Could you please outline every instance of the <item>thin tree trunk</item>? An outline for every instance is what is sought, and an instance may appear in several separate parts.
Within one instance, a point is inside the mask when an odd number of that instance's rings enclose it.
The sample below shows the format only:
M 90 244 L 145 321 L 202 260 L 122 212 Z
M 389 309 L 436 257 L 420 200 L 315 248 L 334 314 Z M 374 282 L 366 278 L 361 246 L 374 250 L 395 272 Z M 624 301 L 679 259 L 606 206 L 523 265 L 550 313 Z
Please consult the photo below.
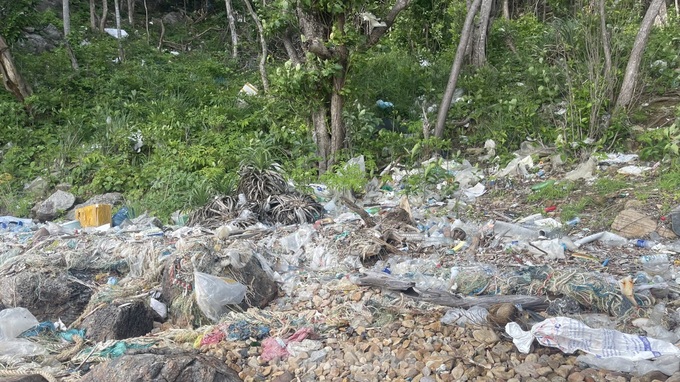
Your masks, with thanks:
M 291 32 L 288 27 L 283 35 L 282 40 L 284 47 L 293 65 L 298 65 L 302 63 L 298 55 L 291 38 Z
M 127 6 L 128 16 L 128 20 L 130 25 L 134 25 L 134 16 L 135 0 L 127 0 Z
M 119 3 L 120 0 L 114 0 L 114 4 L 116 24 L 116 31 L 118 43 L 119 55 L 119 62 L 123 63 L 124 59 L 124 53 L 122 45 L 121 22 L 120 10 Z
M 71 63 L 72 68 L 75 72 L 79 70 L 79 65 L 77 59 L 73 50 L 68 40 L 64 40 L 65 47 Z
M 312 112 L 312 122 L 314 127 L 313 138 L 317 148 L 317 154 L 320 159 L 319 162 L 319 174 L 325 173 L 328 169 L 326 160 L 330 155 L 330 137 L 327 124 L 327 111 L 326 106 L 321 105 Z
M 162 19 L 158 19 L 160 20 L 161 30 L 161 32 L 157 49 L 160 51 L 162 48 L 163 41 L 165 32 L 165 29 L 164 24 Z
M 680 5 L 679 0 L 675 0 L 675 5 L 676 17 L 680 18 Z
M 148 11 L 147 0 L 144 0 L 143 3 L 145 11 L 145 28 L 147 36 L 147 44 L 150 40 L 149 23 L 149 15 Z
M 639 69 L 645 47 L 656 17 L 662 4 L 666 0 L 652 0 L 652 1 L 643 19 L 639 30 L 633 45 L 628 63 L 625 72 L 621 87 L 615 107 L 615 111 L 627 108 L 631 103 L 633 96 Z
M 476 30 L 472 60 L 472 64 L 477 67 L 483 66 L 486 62 L 486 44 L 493 0 L 483 0 L 480 9 L 480 21 L 478 27 Z
M 509 0 L 503 0 L 503 18 L 507 20 L 511 19 L 510 18 L 510 15 Z
M 605 81 L 609 81 L 609 76 L 611 72 L 612 68 L 612 64 L 611 49 L 607 29 L 605 7 L 605 0 L 599 0 L 600 25 L 603 51 L 605 59 L 605 64 L 604 73 Z
M 435 137 L 439 138 L 443 137 L 447 114 L 451 104 L 457 81 L 462 66 L 466 48 L 469 40 L 472 33 L 474 17 L 480 7 L 482 0 L 474 0 L 468 11 L 462 31 L 460 40 L 458 46 L 445 92 L 440 106 L 438 112 L 437 120 L 434 133 Z
M 265 40 L 263 26 L 257 14 L 252 7 L 250 0 L 243 0 L 246 6 L 249 13 L 253 19 L 256 25 L 258 31 L 258 35 L 261 47 L 261 55 L 259 65 L 259 69 L 263 86 L 264 93 L 269 93 L 269 84 L 265 65 L 267 60 L 268 52 L 267 45 Z
M 7 44 L 4 38 L 0 34 L 0 78 L 2 79 L 4 87 L 10 92 L 12 93 L 17 100 L 23 103 L 27 97 L 33 94 L 30 86 L 23 78 L 17 69 L 15 65 Z
M 665 1 L 661 4 L 659 11 L 659 12 L 655 20 L 654 25 L 659 26 L 667 25 L 668 15 L 667 9 Z
M 98 30 L 97 29 L 97 21 L 95 5 L 95 0 L 89 0 L 90 20 L 90 27 L 92 31 Z
M 232 58 L 237 58 L 238 54 L 238 37 L 235 24 L 235 19 L 233 11 L 232 4 L 231 0 L 225 0 L 225 3 L 228 21 L 229 28 L 231 36 L 232 44 Z
M 71 30 L 70 17 L 70 7 L 69 0 L 62 0 L 62 12 L 63 26 L 64 34 L 65 38 L 69 35 Z
M 104 28 L 106 27 L 106 22 L 108 14 L 108 0 L 102 0 L 102 15 L 100 19 L 100 27 L 99 25 L 100 32 L 104 32 Z

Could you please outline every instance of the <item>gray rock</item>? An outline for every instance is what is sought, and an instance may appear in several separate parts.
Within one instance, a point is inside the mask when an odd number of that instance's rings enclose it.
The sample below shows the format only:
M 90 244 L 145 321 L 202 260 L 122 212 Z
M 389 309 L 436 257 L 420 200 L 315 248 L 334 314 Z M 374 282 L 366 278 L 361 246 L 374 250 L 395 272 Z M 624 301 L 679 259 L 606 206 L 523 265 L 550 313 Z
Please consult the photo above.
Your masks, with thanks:
M 179 12 L 170 12 L 162 17 L 162 20 L 164 24 L 168 25 L 172 25 L 177 24 L 184 21 L 185 17 Z
M 200 381 L 221 382 L 238 382 L 242 381 L 238 374 L 216 358 L 200 354 L 180 353 L 167 355 L 159 354 L 147 354 L 125 355 L 96 366 L 80 380 L 84 382 L 98 382 L 102 381 L 113 382 L 127 382 L 131 381 L 144 382 L 162 381 L 167 382 L 196 382 Z
M 24 185 L 24 191 L 33 194 L 42 196 L 47 192 L 49 185 L 48 181 L 43 178 L 39 176 L 30 182 Z
M 58 190 L 44 201 L 36 204 L 31 211 L 34 217 L 43 222 L 46 221 L 50 221 L 56 218 L 61 211 L 66 211 L 72 207 L 75 201 L 75 196 L 68 192 Z
M 58 28 L 54 25 L 50 24 L 44 28 L 41 32 L 41 36 L 42 35 L 47 39 L 54 41 L 58 41 L 62 39 L 62 34 Z
M 48 26 L 41 30 L 29 32 L 24 32 L 18 44 L 22 48 L 30 53 L 39 54 L 52 50 L 62 43 L 62 35 L 60 31 L 56 26 L 49 24 Z
M 0 380 L 3 382 L 47 382 L 47 380 L 43 377 L 39 375 L 35 374 L 36 375 L 24 375 L 8 377 L 4 377 Z
M 32 33 L 23 35 L 21 40 L 17 44 L 26 51 L 30 53 L 36 54 L 40 54 L 44 52 L 53 50 L 56 46 L 52 43 L 39 34 Z
M 26 308 L 40 321 L 55 321 L 60 318 L 67 325 L 74 321 L 84 310 L 88 303 L 93 291 L 88 287 L 74 280 L 69 276 L 67 271 L 52 267 L 30 268 L 18 270 L 8 269 L 11 265 L 5 264 L 0 272 L 4 276 L 0 277 L 0 304 L 11 307 L 18 306 Z M 47 263 L 51 259 L 46 259 Z
M 134 337 L 142 336 L 150 332 L 153 328 L 153 310 L 141 300 L 117 304 L 110 304 L 96 311 L 83 320 L 81 328 L 86 329 L 87 338 L 99 342 L 110 340 L 119 340 Z
M 113 206 L 120 205 L 123 201 L 123 195 L 117 192 L 113 192 L 104 194 L 96 195 L 87 200 L 86 202 L 75 205 L 72 210 L 68 211 L 67 215 L 67 219 L 71 220 L 75 220 L 75 210 L 84 207 L 97 204 L 109 204 Z

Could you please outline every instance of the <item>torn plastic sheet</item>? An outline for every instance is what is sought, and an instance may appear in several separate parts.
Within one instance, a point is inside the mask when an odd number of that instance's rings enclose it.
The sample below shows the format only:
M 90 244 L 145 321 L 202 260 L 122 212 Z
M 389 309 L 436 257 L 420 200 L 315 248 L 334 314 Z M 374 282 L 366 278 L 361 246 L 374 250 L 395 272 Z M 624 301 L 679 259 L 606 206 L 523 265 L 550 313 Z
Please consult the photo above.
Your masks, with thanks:
M 598 160 L 600 164 L 610 164 L 608 165 L 617 164 L 629 163 L 638 159 L 638 155 L 636 154 L 608 153 L 610 154 L 606 154 L 606 158 Z
M 619 357 L 631 361 L 649 359 L 666 355 L 680 355 L 680 349 L 671 343 L 648 337 L 628 334 L 610 329 L 594 329 L 577 320 L 566 317 L 552 317 L 533 325 L 530 331 L 523 331 L 518 323 L 512 322 L 508 323 L 505 328 L 507 334 L 513 337 L 513 342 L 521 353 L 529 353 L 531 344 L 535 338 L 543 346 L 558 348 L 565 353 L 570 354 L 580 350 L 600 358 Z

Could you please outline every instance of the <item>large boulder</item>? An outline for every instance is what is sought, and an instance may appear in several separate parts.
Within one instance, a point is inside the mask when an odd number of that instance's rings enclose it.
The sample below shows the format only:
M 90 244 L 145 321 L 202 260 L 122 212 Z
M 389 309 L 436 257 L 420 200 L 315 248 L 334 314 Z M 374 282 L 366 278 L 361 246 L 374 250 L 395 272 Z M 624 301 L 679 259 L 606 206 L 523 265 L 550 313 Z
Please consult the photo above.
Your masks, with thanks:
M 170 382 L 238 382 L 242 381 L 238 374 L 216 358 L 201 354 L 185 353 L 175 354 L 148 354 L 124 355 L 93 367 L 91 371 L 82 378 L 80 382 L 99 382 L 103 381 L 112 382 L 153 382 L 157 381 Z
M 278 285 L 266 270 L 269 266 L 260 262 L 262 257 L 258 255 L 256 246 L 251 241 L 238 239 L 227 244 L 220 242 L 217 238 L 206 241 L 199 241 L 193 242 L 180 249 L 166 261 L 162 284 L 162 299 L 169 304 L 169 318 L 180 324 L 192 324 L 196 326 L 211 323 L 195 305 L 194 282 L 194 271 L 205 273 L 234 280 L 239 282 L 247 287 L 245 299 L 238 307 L 245 310 L 250 307 L 256 307 L 263 308 L 279 295 Z
M 62 43 L 62 35 L 58 28 L 52 24 L 50 24 L 43 29 L 37 30 L 34 28 L 26 28 L 23 33 L 17 44 L 25 51 L 35 54 L 40 54 L 54 49 Z
M 86 330 L 87 338 L 99 342 L 103 342 L 109 340 L 118 340 L 135 337 L 142 336 L 150 332 L 153 328 L 153 324 L 154 318 L 153 311 L 148 304 L 140 300 L 115 304 L 111 304 L 99 309 L 84 319 L 83 323 L 80 327 Z
M 60 269 L 43 267 L 38 269 L 30 268 L 17 271 L 5 268 L 0 271 L 0 304 L 11 307 L 18 306 L 26 308 L 40 321 L 55 321 L 60 319 L 67 325 L 74 321 L 84 310 L 88 303 L 92 294 L 92 290 L 66 271 Z
M 75 220 L 75 210 L 84 207 L 97 204 L 109 204 L 113 206 L 120 205 L 123 201 L 123 194 L 116 192 L 110 192 L 112 193 L 107 193 L 93 196 L 85 202 L 75 205 L 72 210 L 67 213 L 67 219 L 71 220 Z
M 67 191 L 57 190 L 45 200 L 36 204 L 31 211 L 33 216 L 42 222 L 54 220 L 60 213 L 69 209 L 75 204 L 75 196 Z

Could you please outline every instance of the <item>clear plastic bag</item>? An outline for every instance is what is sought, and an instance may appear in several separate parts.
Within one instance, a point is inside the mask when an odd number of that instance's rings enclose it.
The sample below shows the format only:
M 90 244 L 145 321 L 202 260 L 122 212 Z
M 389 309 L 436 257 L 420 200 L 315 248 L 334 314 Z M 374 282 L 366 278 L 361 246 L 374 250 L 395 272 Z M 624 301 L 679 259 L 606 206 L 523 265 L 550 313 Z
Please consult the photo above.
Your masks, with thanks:
M 11 308 L 0 311 L 0 341 L 10 340 L 18 337 L 23 332 L 35 326 L 39 325 L 39 322 L 28 309 L 21 307 L 14 308 Z
M 240 304 L 246 296 L 247 286 L 235 281 L 230 282 L 223 278 L 200 272 L 194 272 L 194 286 L 196 301 L 201 311 L 213 322 L 217 322 L 222 314 L 226 313 L 226 305 Z
M 487 319 L 488 313 L 488 309 L 478 306 L 474 306 L 468 309 L 456 308 L 449 309 L 440 321 L 445 324 L 450 325 L 455 325 L 463 327 L 468 325 L 475 326 L 482 326 L 488 324 Z

